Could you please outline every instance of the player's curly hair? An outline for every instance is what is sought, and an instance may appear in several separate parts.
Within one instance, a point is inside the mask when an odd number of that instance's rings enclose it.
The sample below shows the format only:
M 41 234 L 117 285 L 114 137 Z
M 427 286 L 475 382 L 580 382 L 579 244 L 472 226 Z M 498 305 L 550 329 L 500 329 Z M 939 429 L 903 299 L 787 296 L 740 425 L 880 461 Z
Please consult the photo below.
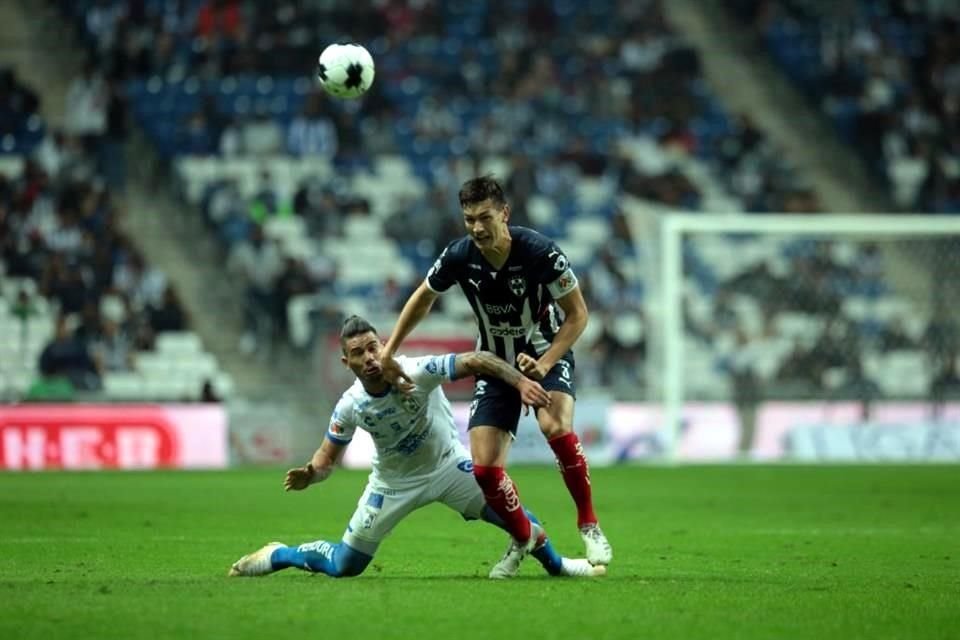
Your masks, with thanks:
M 463 184 L 459 192 L 459 200 L 461 207 L 465 207 L 469 205 L 474 205 L 489 198 L 496 207 L 503 207 L 506 203 L 504 192 L 502 187 L 498 180 L 491 174 L 487 174 L 482 176 L 470 179 Z
M 376 329 L 365 319 L 357 315 L 351 315 L 344 320 L 340 334 L 340 342 L 342 350 L 346 353 L 345 349 L 347 340 L 355 336 L 364 334 L 370 332 L 377 334 Z

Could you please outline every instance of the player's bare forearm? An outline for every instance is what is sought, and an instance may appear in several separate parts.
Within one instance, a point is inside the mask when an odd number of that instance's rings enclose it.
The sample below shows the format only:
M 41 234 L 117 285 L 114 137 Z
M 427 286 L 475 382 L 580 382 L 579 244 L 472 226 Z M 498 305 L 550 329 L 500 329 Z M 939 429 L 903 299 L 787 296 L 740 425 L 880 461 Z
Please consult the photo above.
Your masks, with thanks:
M 313 455 L 310 462 L 304 466 L 288 470 L 284 480 L 284 490 L 302 490 L 313 484 L 321 482 L 328 478 L 336 465 L 342 457 L 347 445 L 336 443 L 329 439 L 325 439 L 323 443 Z
M 457 355 L 454 364 L 454 378 L 460 378 L 469 375 L 484 375 L 499 378 L 514 387 L 519 391 L 522 403 L 527 407 L 545 407 L 550 406 L 551 400 L 549 395 L 539 383 L 523 375 L 511 365 L 494 354 L 486 351 L 477 351 Z
M 326 437 L 321 446 L 317 449 L 312 458 L 311 463 L 315 469 L 327 469 L 332 470 L 335 466 L 343 457 L 347 445 L 338 443 Z
M 459 379 L 470 375 L 484 375 L 496 377 L 515 387 L 519 385 L 524 376 L 511 364 L 505 361 L 488 351 L 477 351 L 457 354 L 454 365 L 454 377 Z
M 549 348 L 539 359 L 547 371 L 553 367 L 574 345 L 586 327 L 589 315 L 581 292 L 578 288 L 556 302 L 564 312 L 565 317 Z
M 404 340 L 429 312 L 438 295 L 434 291 L 430 290 L 424 281 L 414 292 L 403 307 L 393 331 L 383 348 L 382 355 L 392 357 Z

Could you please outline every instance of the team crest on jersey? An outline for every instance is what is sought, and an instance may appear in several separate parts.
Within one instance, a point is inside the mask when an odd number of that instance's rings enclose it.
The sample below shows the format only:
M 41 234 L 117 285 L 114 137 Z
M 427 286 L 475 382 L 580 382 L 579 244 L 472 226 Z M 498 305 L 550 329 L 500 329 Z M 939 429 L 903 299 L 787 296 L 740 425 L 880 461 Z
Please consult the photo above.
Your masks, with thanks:
M 513 294 L 519 297 L 523 296 L 526 290 L 526 283 L 524 279 L 520 276 L 514 276 L 509 279 L 509 287 Z
M 410 395 L 406 395 L 402 397 L 401 401 L 404 407 L 408 412 L 412 413 L 416 413 L 421 409 L 421 404 L 418 399 Z

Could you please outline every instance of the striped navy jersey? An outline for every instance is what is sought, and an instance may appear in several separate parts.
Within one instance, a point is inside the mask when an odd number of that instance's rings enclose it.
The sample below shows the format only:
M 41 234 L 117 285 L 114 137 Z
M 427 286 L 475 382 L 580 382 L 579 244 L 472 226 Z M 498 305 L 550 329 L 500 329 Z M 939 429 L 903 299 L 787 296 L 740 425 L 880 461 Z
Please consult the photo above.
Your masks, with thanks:
M 491 351 L 513 365 L 516 355 L 523 352 L 540 356 L 548 349 L 562 322 L 561 311 L 554 301 L 568 294 L 579 285 L 566 256 L 554 242 L 545 236 L 528 228 L 510 226 L 512 242 L 508 259 L 500 269 L 495 269 L 485 258 L 469 236 L 454 241 L 445 248 L 428 273 L 426 283 L 431 290 L 441 293 L 458 284 L 472 307 L 478 323 L 478 348 Z

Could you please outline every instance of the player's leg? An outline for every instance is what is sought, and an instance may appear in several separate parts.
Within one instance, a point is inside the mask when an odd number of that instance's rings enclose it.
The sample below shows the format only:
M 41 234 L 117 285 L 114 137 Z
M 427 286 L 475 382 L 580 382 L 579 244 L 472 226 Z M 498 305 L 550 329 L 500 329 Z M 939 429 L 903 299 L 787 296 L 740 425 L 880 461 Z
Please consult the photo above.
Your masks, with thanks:
M 485 501 L 483 494 L 471 474 L 473 466 L 468 454 L 463 450 L 437 471 L 437 476 L 431 484 L 437 492 L 434 498 L 461 514 L 465 520 L 483 520 L 507 532 L 506 524 Z M 512 538 L 507 551 L 499 562 L 495 564 L 490 573 L 490 578 L 505 578 L 515 576 L 525 555 L 524 549 Z M 562 575 L 562 558 L 555 550 L 549 540 L 545 538 L 543 543 L 534 548 L 531 553 L 550 575 Z M 523 509 L 530 522 L 539 525 L 539 520 L 529 510 Z
M 468 425 L 474 477 L 482 492 L 487 504 L 503 522 L 507 531 L 523 546 L 532 548 L 542 533 L 542 528 L 537 525 L 531 526 L 531 522 L 522 508 L 517 488 L 505 469 L 506 460 L 519 417 L 520 399 L 516 389 L 496 379 L 478 378 L 471 407 L 471 415 Z
M 577 507 L 577 524 L 587 549 L 587 558 L 594 564 L 608 564 L 612 558 L 612 548 L 600 528 L 594 511 L 588 463 L 581 444 L 573 428 L 575 392 L 572 375 L 573 362 L 562 358 L 544 378 L 542 385 L 551 395 L 551 405 L 537 410 L 537 417 L 540 428 L 555 455 L 566 486 Z
M 257 551 L 242 558 L 232 566 L 229 576 L 258 576 L 289 568 L 296 568 L 335 577 L 351 577 L 361 574 L 372 559 L 381 541 L 404 517 L 419 506 L 419 493 L 415 490 L 395 491 L 374 485 L 368 484 L 360 499 L 341 541 L 337 543 L 321 540 L 290 546 L 279 543 L 271 543 Z
M 333 543 L 323 540 L 319 540 L 301 544 L 295 547 L 281 546 L 271 551 L 270 559 L 273 571 L 289 568 L 296 568 L 315 573 L 322 573 L 332 577 L 351 577 L 360 575 L 365 569 L 374 556 L 355 549 L 345 542 Z

